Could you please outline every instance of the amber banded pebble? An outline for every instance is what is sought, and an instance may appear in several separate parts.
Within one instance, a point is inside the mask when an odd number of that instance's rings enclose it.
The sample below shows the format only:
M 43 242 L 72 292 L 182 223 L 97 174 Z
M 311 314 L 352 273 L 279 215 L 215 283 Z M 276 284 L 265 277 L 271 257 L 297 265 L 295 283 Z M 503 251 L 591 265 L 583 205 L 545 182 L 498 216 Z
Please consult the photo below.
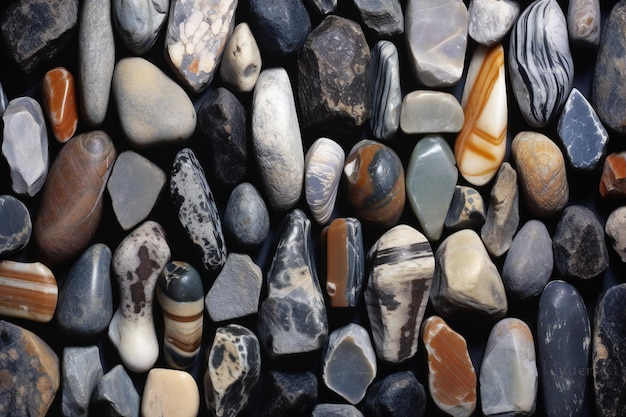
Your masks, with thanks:
M 0 263 L 0 315 L 31 320 L 44 323 L 48 322 L 53 318 L 56 308 L 58 296 L 58 289 L 56 280 L 51 270 L 41 263 L 25 263 L 5 260 Z

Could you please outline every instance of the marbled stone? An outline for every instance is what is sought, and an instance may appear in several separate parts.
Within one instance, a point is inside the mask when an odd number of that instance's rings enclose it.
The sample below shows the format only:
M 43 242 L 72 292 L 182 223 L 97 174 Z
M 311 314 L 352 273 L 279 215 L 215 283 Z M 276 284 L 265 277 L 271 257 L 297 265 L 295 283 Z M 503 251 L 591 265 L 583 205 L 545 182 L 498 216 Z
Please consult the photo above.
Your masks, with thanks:
M 400 83 L 400 68 L 398 51 L 396 47 L 392 42 L 385 40 L 381 40 L 375 44 L 371 51 L 371 65 L 373 69 L 372 82 L 372 96 L 370 124 L 370 129 L 376 139 L 383 140 L 391 139 L 396 133 L 399 127 L 400 119 L 400 113 L 402 101 L 402 93 Z
M 207 369 L 204 375 L 204 387 L 206 403 L 212 415 L 219 417 L 235 417 L 244 409 L 248 402 L 251 393 L 259 378 L 261 365 L 261 357 L 259 343 L 255 334 L 245 327 L 235 324 L 231 324 L 225 327 L 218 328 L 207 358 Z
M 481 366 L 479 380 L 482 411 L 485 416 L 528 416 L 534 414 L 536 403 L 538 377 L 533 336 L 525 322 L 515 318 L 506 318 L 498 322 L 491 330 Z
M 176 369 L 188 369 L 192 367 L 200 353 L 203 332 L 204 292 L 201 276 L 194 267 L 183 261 L 173 261 L 166 264 L 158 277 L 156 289 L 156 297 L 163 312 L 164 333 L 163 348 L 165 360 L 169 367 Z
M 567 17 L 567 24 L 569 39 L 575 45 L 587 46 L 595 48 L 599 45 L 601 30 L 601 9 L 599 0 L 573 0 L 568 2 Z
M 130 377 L 122 365 L 119 364 L 114 367 L 101 378 L 95 388 L 90 405 L 90 409 L 97 410 L 98 416 L 115 417 L 139 417 L 140 413 L 140 397 Z
M 320 15 L 327 15 L 333 13 L 337 7 L 338 0 L 306 0 L 306 3 L 312 8 Z
M 192 135 L 195 129 L 197 116 L 192 102 L 183 89 L 152 63 L 140 57 L 128 57 L 117 62 L 113 75 L 112 84 L 113 96 L 123 133 L 131 146 L 138 148 L 147 148 L 167 144 L 176 144 L 186 140 Z
M 16 198 L 10 195 L 0 195 L 0 219 L 3 219 L 0 223 L 0 256 L 5 256 L 21 250 L 29 243 L 32 232 L 32 223 L 29 211 L 25 204 Z
M 170 0 L 113 0 L 112 10 L 113 14 L 113 20 L 122 41 L 127 48 L 136 55 L 141 55 L 150 50 L 155 43 L 159 35 L 161 30 L 167 19 Z
M 40 262 L 28 263 L 7 260 L 2 260 L 0 264 L 0 315 L 8 317 L 20 318 L 43 323 L 51 322 L 57 306 L 58 296 L 58 288 L 56 279 L 52 271 L 46 266 Z
M 351 323 L 333 331 L 330 335 L 324 354 L 322 368 L 322 377 L 326 386 L 352 404 L 357 404 L 363 399 L 369 386 L 374 379 L 377 371 L 376 356 L 367 330 L 358 324 Z
M 187 88 L 194 93 L 198 93 L 206 88 L 212 81 L 223 53 L 226 43 L 233 31 L 238 0 L 171 0 L 165 42 L 165 56 L 172 69 Z
M 72 137 L 76 131 L 78 122 L 78 114 L 75 81 L 72 74 L 65 67 L 57 67 L 48 71 L 44 76 L 42 83 L 42 101 L 55 138 L 61 143 L 65 143 Z
M 274 357 L 291 354 L 310 352 L 321 348 L 327 340 L 328 326 L 326 310 L 318 279 L 311 240 L 311 222 L 300 209 L 295 209 L 286 216 L 281 228 L 275 252 L 267 276 L 268 297 L 261 303 L 258 324 L 260 338 L 268 353 Z
M 348 404 L 341 404 L 319 403 L 314 408 L 312 412 L 311 417 L 363 417 L 363 415 L 355 406 Z
M 317 377 L 312 372 L 295 372 L 269 371 L 266 378 L 260 380 L 257 386 L 260 397 L 260 404 L 258 408 L 254 408 L 252 415 L 256 417 L 286 417 L 300 415 L 310 415 L 318 395 L 318 384 Z
M 502 279 L 509 297 L 519 299 L 525 299 L 538 296 L 550 279 L 553 270 L 554 262 L 551 237 L 545 225 L 540 220 L 532 219 L 525 223 L 513 240 L 503 265 L 502 272 Z
M 626 152 L 622 152 L 612 153 L 607 156 L 604 162 L 602 173 L 599 186 L 599 191 L 602 197 L 618 198 L 622 198 L 626 197 Z
M 511 147 L 513 158 L 516 164 L 519 178 L 519 184 L 524 197 L 525 204 L 532 214 L 539 217 L 548 217 L 556 215 L 566 206 L 569 198 L 569 189 L 564 158 L 558 146 L 548 137 L 538 132 L 524 131 L 517 134 L 513 140 Z
M 56 320 L 61 330 L 71 335 L 86 338 L 94 337 L 103 332 L 108 326 L 113 314 L 113 298 L 110 274 L 110 270 L 112 254 L 108 246 L 101 243 L 97 243 L 88 248 L 73 265 L 67 275 L 59 292 L 58 305 L 56 313 Z
M 424 415 L 427 399 L 426 391 L 422 385 L 410 371 L 402 371 L 393 373 L 382 379 L 376 382 L 369 388 L 362 409 L 366 416 L 373 417 L 409 416 L 420 417 Z
M 437 316 L 432 316 L 425 320 L 421 330 L 421 336 L 427 353 L 428 363 L 428 378 L 430 395 L 437 407 L 448 415 L 461 417 L 470 415 L 475 411 L 477 396 L 477 382 L 476 373 L 469 354 L 467 344 L 463 336 L 453 330 L 444 320 Z
M 330 219 L 334 209 L 340 181 L 345 159 L 345 154 L 341 146 L 331 139 L 325 138 L 318 138 L 310 147 L 307 152 L 305 157 L 304 184 L 305 198 L 313 218 L 318 224 L 326 224 Z
M 605 227 L 605 231 L 607 238 L 607 240 L 620 258 L 622 262 L 626 262 L 626 206 L 622 206 L 617 208 L 611 212 L 606 221 Z
M 152 308 L 156 284 L 160 273 L 169 260 L 170 250 L 166 240 L 163 228 L 157 223 L 153 221 L 146 221 L 122 240 L 114 252 L 112 265 L 114 274 L 119 286 L 120 301 L 108 329 L 108 337 L 116 348 L 125 366 L 134 373 L 147 372 L 156 362 L 159 352 L 159 347 L 154 326 Z
M 230 320 L 257 313 L 263 280 L 263 275 L 261 270 L 248 255 L 242 254 L 230 253 L 223 267 L 205 298 L 205 305 L 211 319 L 215 322 Z
M 408 57 L 409 63 L 418 81 L 428 87 L 444 87 L 456 84 L 462 75 L 467 42 L 469 14 L 465 5 L 461 0 L 412 0 L 407 3 L 405 14 L 405 38 L 408 48 Z
M 354 3 L 366 28 L 372 31 L 379 37 L 390 37 L 404 33 L 404 17 L 402 13 L 401 5 L 399 0 L 355 0 Z
M 456 185 L 454 193 L 446 217 L 444 224 L 445 227 L 452 230 L 458 230 L 467 228 L 477 230 L 482 227 L 485 221 L 486 213 L 485 205 L 482 196 L 478 191 L 471 187 Z
M 486 248 L 491 255 L 495 257 L 500 257 L 509 250 L 515 233 L 519 224 L 519 192 L 517 182 L 517 173 L 508 162 L 504 162 L 499 169 L 496 179 L 490 194 L 490 199 L 485 222 L 481 229 L 480 234 L 482 240 Z
M 225 263 L 227 253 L 219 215 L 213 195 L 201 166 L 192 150 L 187 147 L 178 152 L 173 163 L 170 181 L 170 195 L 178 214 L 179 221 L 185 230 L 189 238 L 202 254 L 202 260 L 204 267 L 208 270 L 218 270 Z
M 262 67 L 262 59 L 258 45 L 247 23 L 243 22 L 236 26 L 225 47 L 220 67 L 220 77 L 225 83 L 229 85 L 236 91 L 241 93 L 253 91 Z
M 302 191 L 304 175 L 304 153 L 295 101 L 288 74 L 284 68 L 270 68 L 261 72 L 254 91 L 252 106 L 252 138 L 255 155 L 261 179 L 271 208 L 277 211 L 285 211 L 295 206 L 300 198 Z
M 575 287 L 563 281 L 557 280 L 549 283 L 544 289 L 540 299 L 537 318 L 537 347 L 539 363 L 539 374 L 542 388 L 544 408 L 548 417 L 558 417 L 563 415 L 576 416 L 581 415 L 588 373 L 591 336 L 590 325 L 584 301 Z
M 200 407 L 200 396 L 198 387 L 195 380 L 189 373 L 182 371 L 173 369 L 153 368 L 148 374 L 142 396 L 141 405 L 141 413 L 142 417 L 197 417 Z
M 269 213 L 264 201 L 260 193 L 252 184 L 246 182 L 240 184 L 234 188 L 229 197 L 224 213 L 223 226 L 226 237 L 232 241 L 237 246 L 248 248 L 255 247 L 261 244 L 266 238 L 269 232 L 270 224 Z
M 59 358 L 50 346 L 38 336 L 26 329 L 5 321 L 0 321 L 0 366 L 2 378 L 2 383 L 0 389 L 0 415 L 11 416 L 45 417 L 50 409 L 60 384 Z
M 97 345 L 82 347 L 67 347 L 63 349 L 62 370 L 62 381 L 61 414 L 65 417 L 88 417 L 90 400 L 98 382 L 103 375 L 103 370 L 100 358 L 100 351 Z
M 400 116 L 400 128 L 406 134 L 410 134 L 459 132 L 464 124 L 464 115 L 462 107 L 457 100 L 452 94 L 440 91 L 430 90 L 416 90 L 405 95 L 402 101 Z
M 99 225 L 102 215 L 104 189 L 117 154 L 111 138 L 103 131 L 93 131 L 75 136 L 62 147 L 51 166 L 47 180 L 43 189 L 42 196 L 34 227 L 34 238 L 39 247 L 41 256 L 53 264 L 59 264 L 69 261 L 87 248 Z
M 440 135 L 428 135 L 418 141 L 413 150 L 406 173 L 406 191 L 409 202 L 414 213 L 417 218 L 424 233 L 430 240 L 437 241 L 441 236 L 447 212 L 453 196 L 458 176 L 458 171 L 456 167 L 453 153 L 445 139 Z
M 552 122 L 559 113 L 569 94 L 573 84 L 574 72 L 573 60 L 570 51 L 566 20 L 562 10 L 556 0 L 539 0 L 530 4 L 520 15 L 511 33 L 508 60 L 509 71 L 512 89 L 522 115 L 527 124 L 533 127 L 543 127 Z
M 164 187 L 166 180 L 166 175 L 160 167 L 136 152 L 128 150 L 120 154 L 116 160 L 107 184 L 107 189 L 110 196 L 114 213 L 123 230 L 129 230 L 147 218 L 154 207 Z
M 520 13 L 520 5 L 518 0 L 470 0 L 468 8 L 469 17 L 468 32 L 469 36 L 478 43 L 485 46 L 492 46 L 498 44 L 505 36 L 514 25 Z
M 347 157 L 343 172 L 347 186 L 347 199 L 356 217 L 361 220 L 380 227 L 387 228 L 394 226 L 398 221 L 403 212 L 406 198 L 404 169 L 401 160 L 392 148 L 378 142 L 369 140 L 362 140 L 353 146 Z
M 602 275 L 609 266 L 609 256 L 605 241 L 604 230 L 597 217 L 589 208 L 579 205 L 573 205 L 566 208 L 563 212 L 556 227 L 552 242 L 556 269 L 561 276 L 569 278 L 590 279 Z
M 33 197 L 41 190 L 47 177 L 49 163 L 47 130 L 43 113 L 39 103 L 30 97 L 19 97 L 10 101 L 2 116 L 3 124 L 2 152 L 9 166 L 12 190 L 18 194 L 23 194 Z
M 454 149 L 458 168 L 462 176 L 473 185 L 480 186 L 487 184 L 496 174 L 505 156 L 508 121 L 508 110 L 505 75 L 505 64 L 504 49 L 500 44 L 490 48 L 478 47 L 472 56 L 469 66 L 461 102 L 464 113 L 464 124 L 456 139 Z
M 365 294 L 365 300 L 377 355 L 382 360 L 393 363 L 399 363 L 415 355 L 417 350 L 419 331 L 429 297 L 435 265 L 432 249 L 424 235 L 407 225 L 398 225 L 381 236 L 372 247 L 367 255 L 371 267 Z

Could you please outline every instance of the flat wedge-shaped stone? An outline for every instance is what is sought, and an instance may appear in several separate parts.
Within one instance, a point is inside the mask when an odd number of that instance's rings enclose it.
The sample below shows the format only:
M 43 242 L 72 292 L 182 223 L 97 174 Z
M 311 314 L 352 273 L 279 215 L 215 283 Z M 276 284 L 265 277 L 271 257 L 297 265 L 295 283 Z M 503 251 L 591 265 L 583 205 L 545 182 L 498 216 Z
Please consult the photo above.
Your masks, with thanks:
M 471 187 L 456 185 L 454 193 L 446 217 L 444 225 L 447 229 L 458 230 L 468 228 L 478 230 L 484 224 L 486 215 L 486 206 L 481 194 L 475 189 Z
M 397 48 L 392 42 L 385 40 L 381 40 L 375 44 L 371 51 L 371 59 L 373 71 L 372 104 L 370 123 L 370 129 L 376 139 L 383 140 L 387 140 L 392 138 L 396 133 L 398 129 L 400 121 L 400 115 L 402 100 L 402 94 L 400 84 L 400 75 L 399 58 Z
M 409 134 L 459 132 L 464 124 L 464 117 L 463 110 L 457 99 L 452 94 L 440 91 L 428 90 L 417 90 L 406 94 L 403 99 L 400 115 L 400 128 L 404 133 Z
M 51 321 L 55 313 L 58 297 L 58 289 L 57 282 L 53 273 L 48 267 L 41 263 L 27 263 L 5 260 L 0 262 L 0 315 L 10 317 L 21 318 L 44 323 Z
M 62 371 L 62 383 L 61 412 L 64 417 L 87 417 L 90 403 L 92 395 L 100 379 L 103 375 L 103 370 L 100 358 L 100 352 L 98 346 L 89 346 L 85 347 L 67 347 L 63 350 Z
M 143 392 L 141 404 L 141 413 L 142 417 L 197 417 L 200 407 L 200 396 L 197 384 L 193 377 L 187 372 L 173 369 L 153 368 L 148 374 Z
M 326 224 L 331 218 L 334 208 L 345 159 L 345 154 L 341 146 L 331 139 L 325 138 L 318 138 L 311 146 L 307 152 L 305 159 L 305 168 L 304 181 L 305 197 L 313 218 L 320 224 Z
M 132 380 L 126 371 L 123 365 L 118 364 L 100 379 L 94 391 L 90 405 L 90 409 L 98 410 L 98 413 L 104 416 L 119 417 L 139 417 L 141 400 Z

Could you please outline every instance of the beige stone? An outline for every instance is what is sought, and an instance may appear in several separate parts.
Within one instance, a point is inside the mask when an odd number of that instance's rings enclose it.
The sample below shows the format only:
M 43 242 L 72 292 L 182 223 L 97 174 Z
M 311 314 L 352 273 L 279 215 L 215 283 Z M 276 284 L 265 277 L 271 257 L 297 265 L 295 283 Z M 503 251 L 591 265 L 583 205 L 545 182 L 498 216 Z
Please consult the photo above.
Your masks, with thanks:
M 194 417 L 198 414 L 200 402 L 199 389 L 193 377 L 188 373 L 184 371 L 169 369 L 154 368 L 148 374 L 143 393 L 141 405 L 141 417 Z
M 262 65 L 262 58 L 256 41 L 250 29 L 248 24 L 244 22 L 237 25 L 234 30 L 225 48 L 220 66 L 220 76 L 223 81 L 231 86 L 238 92 L 249 92 L 253 90 L 260 73 Z

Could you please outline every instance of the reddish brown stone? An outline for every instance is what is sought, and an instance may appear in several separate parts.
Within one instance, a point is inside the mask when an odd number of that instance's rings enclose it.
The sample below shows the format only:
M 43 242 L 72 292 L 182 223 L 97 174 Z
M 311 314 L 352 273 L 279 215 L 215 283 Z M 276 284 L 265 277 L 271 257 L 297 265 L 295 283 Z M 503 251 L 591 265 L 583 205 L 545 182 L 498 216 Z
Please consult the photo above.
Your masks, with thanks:
M 62 67 L 57 67 L 47 72 L 43 78 L 42 93 L 43 103 L 53 132 L 57 140 L 62 143 L 66 142 L 73 136 L 76 131 L 78 119 L 78 114 L 76 97 L 75 82 L 71 73 L 66 69 Z
M 608 155 L 604 163 L 603 170 L 600 182 L 599 190 L 602 197 L 609 197 L 622 198 L 626 197 L 626 152 L 621 152 Z
M 38 262 L 32 263 L 24 263 L 7 260 L 0 262 L 0 314 L 4 316 L 22 318 L 39 322 L 48 322 L 54 317 L 58 298 L 58 287 L 55 277 L 50 269 Z

